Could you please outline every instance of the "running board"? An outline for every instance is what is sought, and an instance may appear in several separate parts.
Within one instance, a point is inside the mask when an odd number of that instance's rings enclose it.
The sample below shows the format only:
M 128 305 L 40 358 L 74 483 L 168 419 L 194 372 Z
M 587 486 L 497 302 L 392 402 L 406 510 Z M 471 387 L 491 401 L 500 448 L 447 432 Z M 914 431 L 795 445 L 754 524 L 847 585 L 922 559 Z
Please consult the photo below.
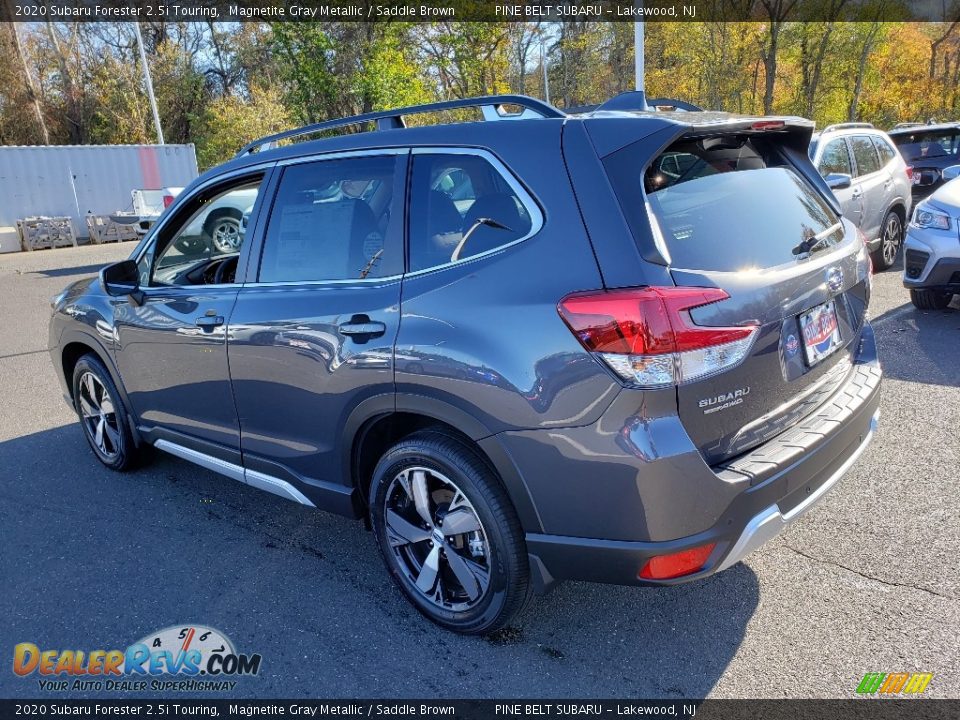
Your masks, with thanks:
M 307 497 L 287 481 L 258 472 L 246 469 L 240 466 L 163 439 L 157 439 L 154 444 L 156 448 L 180 458 L 237 481 L 277 495 L 309 507 L 317 507 Z

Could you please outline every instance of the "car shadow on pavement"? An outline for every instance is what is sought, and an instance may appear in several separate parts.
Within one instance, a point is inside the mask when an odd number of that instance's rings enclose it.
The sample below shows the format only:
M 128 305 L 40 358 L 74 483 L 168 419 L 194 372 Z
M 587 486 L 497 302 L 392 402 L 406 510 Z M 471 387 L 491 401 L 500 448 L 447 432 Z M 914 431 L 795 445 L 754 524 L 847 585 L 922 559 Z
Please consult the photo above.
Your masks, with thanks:
M 94 264 L 89 265 L 59 268 L 53 268 L 41 270 L 34 270 L 28 271 L 32 274 L 41 275 L 49 278 L 53 278 L 96 275 L 106 264 Z
M 0 442 L 0 534 L 4 539 L 0 575 L 14 591 L 0 594 L 0 648 L 28 641 L 50 648 L 121 648 L 159 629 L 193 622 L 215 628 L 229 636 L 240 651 L 261 653 L 264 662 L 259 676 L 241 678 L 231 697 L 703 697 L 710 692 L 735 655 L 759 602 L 759 580 L 744 563 L 698 583 L 664 588 L 633 588 L 567 582 L 539 599 L 509 627 L 487 638 L 462 637 L 443 630 L 419 616 L 390 582 L 371 534 L 358 522 L 305 508 L 160 453 L 151 464 L 131 474 L 113 473 L 98 465 L 77 423 Z M 38 697 L 37 680 L 0 672 L 0 697 Z
M 960 386 L 960 363 L 956 360 L 960 354 L 960 302 L 956 296 L 948 309 L 925 311 L 915 308 L 909 300 L 908 290 L 904 289 L 904 304 L 871 319 L 877 338 L 880 358 L 886 378 L 937 385 Z

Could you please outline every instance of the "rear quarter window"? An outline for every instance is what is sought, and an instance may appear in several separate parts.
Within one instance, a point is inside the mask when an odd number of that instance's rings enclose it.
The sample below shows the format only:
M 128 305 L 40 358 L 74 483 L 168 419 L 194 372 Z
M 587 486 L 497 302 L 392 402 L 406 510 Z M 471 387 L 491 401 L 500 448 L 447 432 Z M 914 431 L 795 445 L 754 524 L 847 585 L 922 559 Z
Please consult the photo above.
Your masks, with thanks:
M 881 165 L 885 166 L 895 158 L 897 153 L 886 140 L 878 136 L 872 136 L 873 141 L 880 157 Z
M 721 144 L 705 147 L 703 142 L 679 142 L 645 168 L 629 163 L 629 156 L 615 157 L 624 151 L 607 158 L 606 164 L 624 211 L 633 224 L 644 213 L 659 229 L 671 266 L 678 268 L 735 271 L 769 268 L 800 260 L 842 242 L 844 232 L 838 216 L 813 187 L 776 155 L 755 146 L 751 141 L 724 139 Z M 666 172 L 662 158 L 669 158 L 669 168 L 681 165 L 687 169 L 678 176 Z M 647 211 L 636 212 L 646 204 Z

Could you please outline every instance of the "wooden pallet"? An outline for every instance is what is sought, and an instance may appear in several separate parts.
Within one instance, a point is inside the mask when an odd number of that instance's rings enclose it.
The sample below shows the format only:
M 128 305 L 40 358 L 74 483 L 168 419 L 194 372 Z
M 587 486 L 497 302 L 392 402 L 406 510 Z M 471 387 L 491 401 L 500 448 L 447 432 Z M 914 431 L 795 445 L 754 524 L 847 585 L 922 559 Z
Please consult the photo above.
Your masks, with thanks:
M 22 249 L 30 251 L 41 249 L 68 246 L 76 247 L 77 243 L 71 219 L 67 217 L 56 217 L 36 216 L 17 220 L 17 227 Z

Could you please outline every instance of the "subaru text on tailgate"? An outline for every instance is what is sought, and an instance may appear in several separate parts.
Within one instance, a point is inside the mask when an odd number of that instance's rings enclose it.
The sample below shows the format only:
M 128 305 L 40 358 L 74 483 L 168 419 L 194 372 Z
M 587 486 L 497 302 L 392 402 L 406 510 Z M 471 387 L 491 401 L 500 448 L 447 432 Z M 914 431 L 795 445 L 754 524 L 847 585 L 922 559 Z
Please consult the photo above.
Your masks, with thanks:
M 803 119 L 599 109 L 575 116 L 523 96 L 499 96 L 441 103 L 330 121 L 259 140 L 182 191 L 127 261 L 106 267 L 98 278 L 73 284 L 55 299 L 49 343 L 56 371 L 96 457 L 110 469 L 129 470 L 150 446 L 305 505 L 367 520 L 392 578 L 416 608 L 442 626 L 467 634 L 502 628 L 536 594 L 565 579 L 657 586 L 695 580 L 730 567 L 822 499 L 863 451 L 876 428 L 881 373 L 867 312 L 871 269 L 864 242 L 806 155 L 813 126 Z M 228 248 L 187 237 L 240 195 L 251 205 L 235 243 Z M 407 127 L 405 117 L 453 109 L 478 113 L 477 121 Z M 309 139 L 351 125 L 373 131 Z

